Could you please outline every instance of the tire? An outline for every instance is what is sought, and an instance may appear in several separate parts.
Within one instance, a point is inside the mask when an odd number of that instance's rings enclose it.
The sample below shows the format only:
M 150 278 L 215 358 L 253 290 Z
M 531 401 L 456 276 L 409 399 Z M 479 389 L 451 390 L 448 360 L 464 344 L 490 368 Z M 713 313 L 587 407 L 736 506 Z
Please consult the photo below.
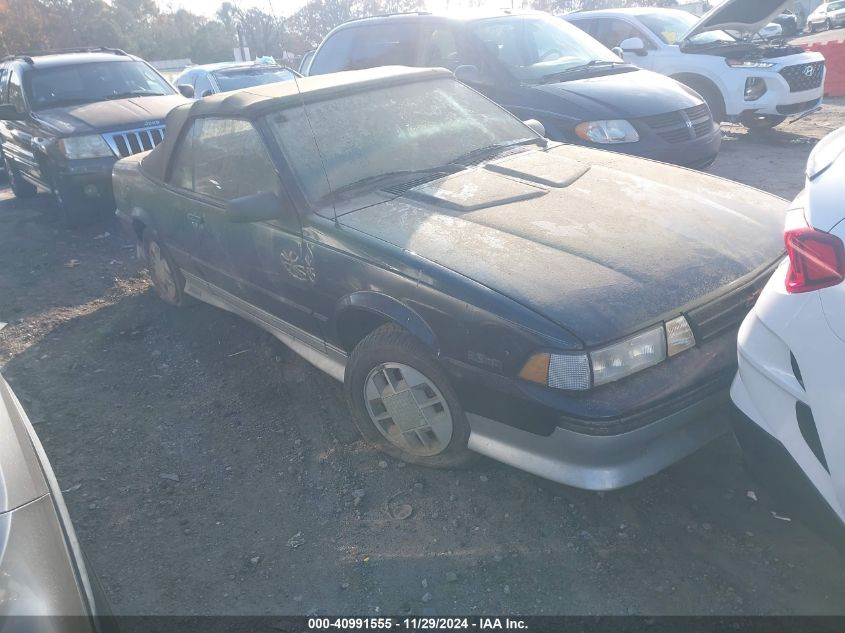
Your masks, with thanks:
M 468 466 L 478 457 L 467 448 L 470 430 L 465 414 L 446 374 L 423 345 L 409 333 L 396 325 L 389 324 L 380 327 L 367 336 L 353 349 L 346 368 L 344 384 L 346 399 L 356 426 L 363 437 L 384 453 L 406 462 L 437 468 L 454 468 Z M 393 406 L 393 413 L 404 413 L 405 432 L 401 432 L 399 424 L 389 412 L 387 406 Z M 387 398 L 392 398 L 393 405 L 384 405 Z M 422 408 L 418 404 L 421 400 L 426 403 Z
M 697 92 L 707 104 L 715 122 L 720 123 L 726 119 L 726 109 L 724 99 L 720 90 L 708 80 L 692 77 L 684 78 L 677 79 Z
M 773 128 L 783 122 L 786 118 L 785 116 L 765 115 L 744 114 L 740 116 L 740 123 L 750 130 L 763 130 Z
M 8 180 L 12 191 L 16 198 L 21 199 L 28 199 L 34 197 L 37 193 L 37 189 L 34 185 L 23 179 L 19 171 L 11 162 L 8 158 L 4 156 L 3 160 Z
M 169 252 L 156 235 L 149 229 L 143 230 L 142 245 L 143 252 L 154 288 L 159 297 L 165 302 L 178 307 L 182 307 L 190 303 L 189 298 L 184 292 L 185 281 L 180 272 L 178 267 Z

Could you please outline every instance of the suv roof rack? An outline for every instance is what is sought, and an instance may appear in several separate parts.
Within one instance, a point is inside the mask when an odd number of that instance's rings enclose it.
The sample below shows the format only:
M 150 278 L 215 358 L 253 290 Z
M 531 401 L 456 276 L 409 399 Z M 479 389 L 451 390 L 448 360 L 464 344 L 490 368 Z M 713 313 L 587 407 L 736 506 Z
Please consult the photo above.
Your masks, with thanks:
M 123 56 L 129 55 L 121 49 L 100 46 L 98 47 L 79 47 L 60 49 L 54 49 L 39 51 L 31 51 L 21 52 L 5 57 L 3 61 L 15 59 L 20 59 L 31 65 L 34 63 L 33 57 L 62 54 L 85 53 L 108 53 Z

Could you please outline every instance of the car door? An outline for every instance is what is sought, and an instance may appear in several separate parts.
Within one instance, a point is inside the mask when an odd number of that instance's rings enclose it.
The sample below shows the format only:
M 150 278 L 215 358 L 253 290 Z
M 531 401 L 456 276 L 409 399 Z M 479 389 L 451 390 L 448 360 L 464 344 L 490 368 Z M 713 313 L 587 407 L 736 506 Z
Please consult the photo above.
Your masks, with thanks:
M 221 293 L 227 300 L 252 313 L 257 309 L 318 338 L 321 333 L 309 305 L 313 272 L 310 249 L 303 243 L 299 219 L 282 184 L 274 161 L 260 132 L 252 122 L 242 119 L 213 117 L 195 120 L 193 143 L 194 166 L 193 181 L 193 201 L 187 215 L 197 235 L 191 252 L 197 269 L 213 290 Z M 276 193 L 280 201 L 278 219 L 252 222 L 233 222 L 226 215 L 227 202 L 262 192 Z

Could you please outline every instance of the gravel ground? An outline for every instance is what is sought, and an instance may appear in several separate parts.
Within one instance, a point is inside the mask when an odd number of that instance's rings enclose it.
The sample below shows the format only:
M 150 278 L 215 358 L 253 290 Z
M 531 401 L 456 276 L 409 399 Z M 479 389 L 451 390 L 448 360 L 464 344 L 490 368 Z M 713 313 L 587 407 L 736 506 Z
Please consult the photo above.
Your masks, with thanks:
M 0 320 L 10 323 L 0 334 L 0 366 L 30 413 L 56 471 L 78 533 L 117 614 L 492 613 L 555 614 L 845 614 L 845 558 L 795 520 L 775 519 L 771 500 L 744 474 L 734 441 L 728 436 L 662 473 L 627 489 L 603 495 L 565 488 L 486 460 L 470 471 L 431 471 L 388 460 L 359 441 L 349 420 L 339 386 L 257 328 L 208 305 L 174 310 L 157 300 L 130 244 L 111 226 L 62 231 L 45 195 L 23 204 L 0 192 Z M 845 122 L 845 101 L 797 123 L 760 134 L 726 127 L 723 151 L 711 171 L 789 197 L 801 190 L 805 160 L 816 139 Z

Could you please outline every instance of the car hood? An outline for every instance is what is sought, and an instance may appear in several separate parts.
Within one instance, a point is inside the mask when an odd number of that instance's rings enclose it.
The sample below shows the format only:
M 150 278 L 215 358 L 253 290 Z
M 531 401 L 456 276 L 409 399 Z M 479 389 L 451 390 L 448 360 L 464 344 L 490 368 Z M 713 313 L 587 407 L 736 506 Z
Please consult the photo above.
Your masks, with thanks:
M 47 494 L 49 490 L 28 431 L 29 423 L 23 410 L 5 380 L 0 375 L 0 515 L 20 507 L 38 498 Z
M 91 103 L 73 106 L 40 110 L 35 113 L 38 120 L 54 128 L 59 133 L 64 135 L 73 134 L 96 133 L 164 124 L 164 119 L 171 109 L 188 101 L 185 97 L 178 95 L 140 97 Z
M 745 32 L 755 32 L 770 22 L 772 18 L 778 15 L 791 0 L 726 0 L 705 14 L 681 39 L 685 40 L 704 32 L 714 30 L 735 30 Z
M 600 76 L 532 86 L 536 90 L 559 98 L 580 107 L 584 112 L 584 117 L 604 118 L 608 117 L 625 118 L 635 118 L 666 113 L 699 105 L 703 102 L 684 86 L 675 80 L 660 74 L 644 70 L 637 70 L 632 72 L 614 73 Z
M 572 332 L 589 346 L 607 342 L 702 303 L 727 286 L 734 287 L 783 255 L 782 228 L 787 201 L 745 186 L 697 172 L 613 153 L 573 146 L 557 146 L 547 151 L 529 150 L 413 188 L 402 196 L 341 215 L 340 224 L 361 231 L 472 279 L 525 306 Z

